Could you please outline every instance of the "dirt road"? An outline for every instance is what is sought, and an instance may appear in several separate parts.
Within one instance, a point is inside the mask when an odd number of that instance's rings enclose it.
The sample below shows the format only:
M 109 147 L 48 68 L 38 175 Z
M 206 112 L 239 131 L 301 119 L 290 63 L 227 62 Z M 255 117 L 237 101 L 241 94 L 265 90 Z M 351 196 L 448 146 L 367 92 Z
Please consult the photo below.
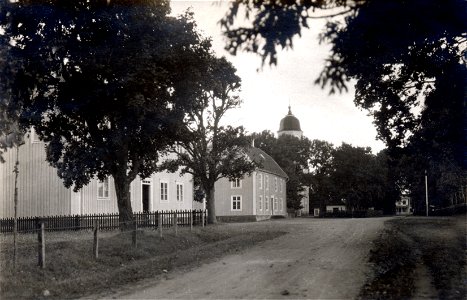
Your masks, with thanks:
M 273 240 L 269 240 L 236 255 L 230 255 L 187 272 L 177 271 L 169 273 L 151 283 L 132 288 L 112 297 L 127 299 L 169 298 L 174 299 L 222 299 L 283 298 L 332 299 L 350 299 L 356 297 L 371 267 L 367 263 L 368 253 L 372 246 L 372 241 L 383 228 L 383 222 L 388 218 L 352 219 L 316 219 L 308 218 L 279 220 L 258 223 L 251 226 L 276 226 L 290 233 Z M 239 226 L 234 223 L 228 226 Z

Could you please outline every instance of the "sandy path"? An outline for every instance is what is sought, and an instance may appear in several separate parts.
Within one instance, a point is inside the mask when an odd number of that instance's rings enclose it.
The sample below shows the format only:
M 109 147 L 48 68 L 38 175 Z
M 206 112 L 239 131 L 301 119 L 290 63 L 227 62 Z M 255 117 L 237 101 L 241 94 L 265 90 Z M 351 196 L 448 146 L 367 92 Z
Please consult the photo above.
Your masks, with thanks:
M 276 239 L 264 242 L 239 254 L 227 256 L 219 260 L 207 264 L 188 272 L 176 271 L 168 274 L 161 280 L 145 286 L 139 286 L 112 297 L 123 299 L 161 299 L 165 298 L 192 299 L 227 299 L 238 298 L 243 299 L 272 298 L 349 299 L 355 297 L 364 283 L 370 268 L 367 262 L 369 250 L 372 246 L 371 242 L 383 228 L 383 222 L 388 218 L 356 219 L 310 219 L 275 220 L 277 226 L 291 232 Z

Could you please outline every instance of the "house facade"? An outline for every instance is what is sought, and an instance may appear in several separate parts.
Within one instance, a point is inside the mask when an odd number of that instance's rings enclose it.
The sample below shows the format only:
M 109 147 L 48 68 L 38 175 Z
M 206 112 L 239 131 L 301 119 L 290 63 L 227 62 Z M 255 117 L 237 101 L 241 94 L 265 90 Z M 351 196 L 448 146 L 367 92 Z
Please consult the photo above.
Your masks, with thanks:
M 396 213 L 396 215 L 408 215 L 412 213 L 410 199 L 410 197 L 405 195 L 402 195 L 400 199 L 395 203 Z
M 257 148 L 251 147 L 248 153 L 251 159 L 259 163 L 263 166 L 257 169 L 249 176 L 231 181 L 226 178 L 219 179 L 215 185 L 215 196 L 216 216 L 221 221 L 251 221 L 268 219 L 274 216 L 281 216 L 285 217 L 287 215 L 286 198 L 286 189 L 287 175 L 271 157 L 263 151 Z
M 57 175 L 56 170 L 46 162 L 45 146 L 32 132 L 23 145 L 19 147 L 18 202 L 18 216 L 23 217 L 109 213 L 118 212 L 117 201 L 113 180 L 110 176 L 102 182 L 95 178 L 78 192 L 65 188 L 62 181 Z M 162 173 L 155 173 L 149 178 L 142 179 L 138 177 L 132 182 L 130 188 L 132 209 L 136 212 L 160 210 L 178 210 L 193 209 L 193 185 L 192 176 L 187 174 L 182 176 L 178 173 Z M 5 163 L 0 163 L 0 218 L 14 217 L 14 186 L 15 176 L 13 172 L 16 159 L 16 149 L 9 149 L 4 155 Z

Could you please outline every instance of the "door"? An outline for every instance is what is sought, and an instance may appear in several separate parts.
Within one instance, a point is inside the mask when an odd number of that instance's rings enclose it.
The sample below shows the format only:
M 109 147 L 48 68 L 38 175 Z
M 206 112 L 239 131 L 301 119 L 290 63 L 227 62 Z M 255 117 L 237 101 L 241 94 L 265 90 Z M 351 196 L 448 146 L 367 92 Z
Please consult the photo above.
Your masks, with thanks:
M 151 188 L 150 184 L 143 183 L 142 186 L 142 208 L 143 212 L 148 212 L 150 209 L 149 205 L 150 201 L 150 192 Z

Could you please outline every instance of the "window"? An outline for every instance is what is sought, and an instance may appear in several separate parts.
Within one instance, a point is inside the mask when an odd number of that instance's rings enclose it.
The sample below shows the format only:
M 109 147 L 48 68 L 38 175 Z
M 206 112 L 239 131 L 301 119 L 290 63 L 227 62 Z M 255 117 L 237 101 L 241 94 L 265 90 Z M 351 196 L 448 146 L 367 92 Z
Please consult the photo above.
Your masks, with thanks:
M 41 143 L 41 142 L 34 128 L 35 127 L 31 127 L 30 136 L 31 143 Z
M 179 183 L 178 182 L 176 186 L 177 190 L 176 188 L 177 194 L 177 201 L 182 202 L 183 202 L 184 198 L 183 193 L 183 184 Z
M 281 198 L 279 198 L 279 210 L 282 211 L 283 211 L 283 199 Z
M 237 178 L 233 180 L 231 180 L 231 188 L 241 188 L 242 180 L 238 178 Z
M 168 182 L 165 182 L 161 181 L 160 184 L 160 200 L 163 201 L 168 201 Z
M 269 202 L 267 197 L 265 197 L 265 210 L 268 211 L 269 209 Z
M 175 146 L 175 152 L 176 150 L 179 154 L 183 154 L 185 152 L 183 147 L 182 146 L 178 144 L 178 145 Z
M 108 199 L 109 197 L 109 181 L 108 177 L 103 180 L 104 181 L 99 181 L 98 184 L 98 198 L 101 199 Z
M 265 175 L 265 189 L 268 190 L 269 190 L 269 179 L 268 175 Z
M 282 179 L 279 180 L 280 192 L 282 192 Z
M 273 202 L 273 210 L 277 210 L 278 208 L 278 198 L 271 197 L 271 201 Z
M 259 179 L 259 189 L 263 189 L 263 175 L 261 174 L 258 175 Z
M 262 210 L 262 205 L 263 199 L 261 194 L 259 197 L 258 207 L 261 212 Z
M 278 189 L 277 178 L 274 178 L 274 189 L 276 193 Z
M 232 211 L 241 211 L 241 196 L 232 196 L 231 200 L 232 204 Z

